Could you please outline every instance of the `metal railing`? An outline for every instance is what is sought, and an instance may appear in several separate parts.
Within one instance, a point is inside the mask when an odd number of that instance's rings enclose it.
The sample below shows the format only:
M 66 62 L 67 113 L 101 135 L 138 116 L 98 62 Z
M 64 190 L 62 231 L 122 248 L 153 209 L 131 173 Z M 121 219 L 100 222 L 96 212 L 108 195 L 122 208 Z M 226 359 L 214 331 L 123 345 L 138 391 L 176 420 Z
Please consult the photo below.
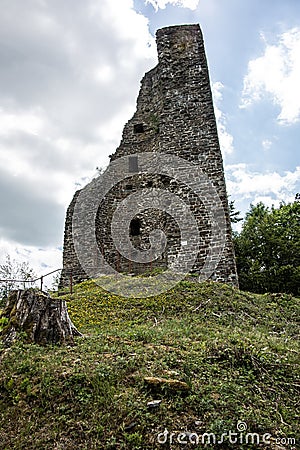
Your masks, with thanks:
M 43 290 L 44 280 L 46 277 L 62 270 L 62 268 L 58 268 L 60 269 L 56 269 L 48 273 L 36 278 L 30 279 L 29 278 L 20 280 L 21 279 L 16 279 L 10 278 L 12 279 L 0 279 L 0 283 L 19 283 L 24 285 L 24 286 L 28 283 L 32 285 L 33 284 L 40 282 L 40 290 Z
M 39 282 L 39 288 L 42 292 L 44 283 L 45 278 L 56 273 L 60 271 L 64 271 L 64 276 L 65 280 L 68 279 L 69 283 L 69 291 L 71 295 L 73 292 L 73 287 L 76 283 L 91 278 L 87 275 L 88 274 L 84 275 L 85 271 L 80 267 L 76 266 L 77 267 L 71 267 L 59 268 L 35 278 L 17 279 L 9 278 L 11 279 L 0 279 L 0 283 L 14 283 L 21 284 L 25 287 L 27 284 L 32 285 Z M 152 261 L 150 261 L 149 265 L 145 265 L 145 272 L 153 269 Z M 101 271 L 100 267 L 96 265 L 84 269 L 90 269 L 94 270 Z M 120 269 L 120 255 L 116 262 L 116 267 L 118 273 Z M 132 263 L 129 259 L 128 267 L 129 273 L 132 269 Z M 67 282 L 63 286 L 67 288 Z M 12 287 L 9 291 L 15 288 Z

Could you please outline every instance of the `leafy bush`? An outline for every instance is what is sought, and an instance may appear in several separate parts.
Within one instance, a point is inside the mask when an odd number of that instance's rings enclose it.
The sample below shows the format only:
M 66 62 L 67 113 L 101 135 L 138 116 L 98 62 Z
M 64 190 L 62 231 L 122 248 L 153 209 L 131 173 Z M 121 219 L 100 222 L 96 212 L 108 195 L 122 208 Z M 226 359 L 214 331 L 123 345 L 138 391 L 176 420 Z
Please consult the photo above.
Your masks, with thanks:
M 290 204 L 281 204 L 279 208 L 268 208 L 262 202 L 255 205 L 251 205 L 250 210 L 247 214 L 240 234 L 235 235 L 234 240 L 240 286 L 240 289 L 259 293 L 270 292 L 281 292 L 292 293 L 298 296 L 300 295 L 300 204 L 298 200 Z

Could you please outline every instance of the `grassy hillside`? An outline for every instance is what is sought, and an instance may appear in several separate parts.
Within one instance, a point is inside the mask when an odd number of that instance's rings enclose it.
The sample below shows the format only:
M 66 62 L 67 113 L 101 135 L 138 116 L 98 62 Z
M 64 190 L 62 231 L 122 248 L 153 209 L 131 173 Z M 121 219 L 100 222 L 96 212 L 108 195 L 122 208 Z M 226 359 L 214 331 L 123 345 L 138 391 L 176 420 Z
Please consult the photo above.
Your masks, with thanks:
M 0 377 L 0 435 L 1 449 L 139 449 L 190 448 L 291 449 L 299 448 L 298 426 L 299 418 L 299 300 L 283 294 L 258 295 L 241 292 L 226 285 L 183 281 L 170 291 L 155 297 L 143 299 L 129 299 L 119 298 L 104 291 L 90 280 L 75 287 L 73 295 L 66 295 L 70 316 L 83 335 L 72 347 L 42 347 L 19 343 L 9 350 L 1 350 Z

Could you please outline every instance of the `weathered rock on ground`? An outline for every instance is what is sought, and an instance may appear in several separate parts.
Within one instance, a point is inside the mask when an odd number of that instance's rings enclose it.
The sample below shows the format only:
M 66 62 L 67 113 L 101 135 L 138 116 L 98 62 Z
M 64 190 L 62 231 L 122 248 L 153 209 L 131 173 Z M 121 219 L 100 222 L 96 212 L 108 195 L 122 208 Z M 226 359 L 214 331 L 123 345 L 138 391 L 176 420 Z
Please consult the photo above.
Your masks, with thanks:
M 171 390 L 178 391 L 188 391 L 190 388 L 187 383 L 184 382 L 176 379 L 169 379 L 158 377 L 145 377 L 144 380 L 147 385 L 152 388 L 156 389 L 163 388 L 167 388 Z

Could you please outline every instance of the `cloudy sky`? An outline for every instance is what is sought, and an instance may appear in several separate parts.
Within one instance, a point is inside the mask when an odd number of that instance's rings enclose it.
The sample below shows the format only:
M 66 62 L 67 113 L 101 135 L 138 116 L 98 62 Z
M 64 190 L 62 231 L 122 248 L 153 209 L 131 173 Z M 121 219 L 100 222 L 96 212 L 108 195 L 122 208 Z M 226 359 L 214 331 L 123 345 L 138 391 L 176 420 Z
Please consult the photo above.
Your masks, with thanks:
M 269 205 L 292 200 L 300 188 L 300 4 L 298 0 L 15 0 L 0 0 L 0 262 L 8 252 L 14 258 L 28 262 L 40 274 L 60 266 L 65 212 L 74 192 L 96 175 L 96 167 L 104 167 L 118 145 L 124 124 L 133 114 L 140 81 L 144 73 L 156 64 L 155 30 L 164 26 L 187 23 L 200 23 L 204 36 L 229 194 L 243 214 L 254 203 L 261 200 Z

